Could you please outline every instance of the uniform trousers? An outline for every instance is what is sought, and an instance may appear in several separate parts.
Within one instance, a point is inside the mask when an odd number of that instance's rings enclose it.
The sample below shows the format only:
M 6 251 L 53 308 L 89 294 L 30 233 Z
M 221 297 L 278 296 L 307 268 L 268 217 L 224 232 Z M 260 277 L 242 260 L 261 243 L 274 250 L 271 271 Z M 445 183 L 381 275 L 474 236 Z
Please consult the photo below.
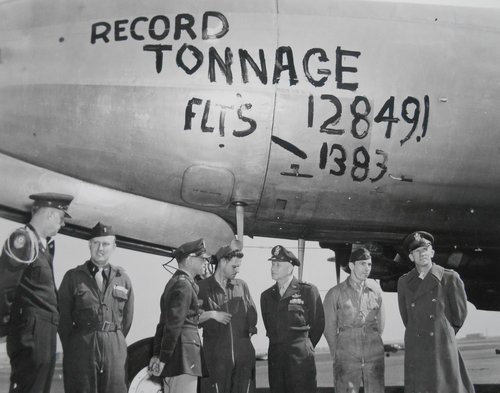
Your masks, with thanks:
M 337 345 L 335 353 L 334 375 L 335 393 L 357 393 L 363 381 L 364 393 L 384 393 L 384 350 L 382 341 L 379 333 L 375 330 L 366 330 L 362 328 L 354 328 L 339 332 L 337 339 Z
M 313 345 L 308 337 L 299 337 L 285 342 L 270 344 L 268 355 L 268 374 L 271 393 L 316 393 L 317 384 L 316 377 L 316 369 Z
M 255 393 L 255 351 L 248 335 L 245 337 L 233 337 L 232 352 L 228 352 L 226 348 L 219 348 L 220 342 L 216 339 L 209 337 L 204 338 L 203 347 L 209 373 L 208 378 L 201 378 L 201 393 Z
M 197 393 L 197 387 L 198 377 L 193 375 L 187 374 L 182 374 L 177 376 L 171 377 L 165 377 L 163 380 L 163 393 Z
M 7 352 L 10 359 L 11 367 L 10 393 L 49 393 L 54 372 L 56 355 L 58 315 L 36 310 L 23 310 L 23 314 L 13 318 L 9 334 L 7 338 Z

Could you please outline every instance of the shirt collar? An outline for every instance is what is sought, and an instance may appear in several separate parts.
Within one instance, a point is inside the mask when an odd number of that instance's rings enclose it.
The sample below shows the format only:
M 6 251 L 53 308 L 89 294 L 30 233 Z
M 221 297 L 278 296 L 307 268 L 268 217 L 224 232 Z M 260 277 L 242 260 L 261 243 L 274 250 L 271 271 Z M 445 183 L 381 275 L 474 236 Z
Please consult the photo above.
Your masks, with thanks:
M 281 285 L 280 286 L 277 282 L 278 288 L 283 288 L 283 289 L 285 292 L 288 288 L 293 279 L 293 275 L 294 274 L 290 275 L 286 282 L 285 282 Z
M 352 280 L 351 276 L 349 276 L 346 281 L 347 281 L 347 285 L 356 290 L 360 290 L 359 289 L 360 284 L 355 283 L 354 280 Z M 363 288 L 366 288 L 372 291 L 374 291 L 375 287 L 374 283 L 369 279 L 368 279 L 364 281 Z
M 92 260 L 88 260 L 87 263 L 87 267 L 91 275 L 94 276 L 101 267 L 95 264 Z M 109 268 L 109 264 L 105 264 L 107 265 L 102 266 L 103 270 L 106 272 L 107 272 Z

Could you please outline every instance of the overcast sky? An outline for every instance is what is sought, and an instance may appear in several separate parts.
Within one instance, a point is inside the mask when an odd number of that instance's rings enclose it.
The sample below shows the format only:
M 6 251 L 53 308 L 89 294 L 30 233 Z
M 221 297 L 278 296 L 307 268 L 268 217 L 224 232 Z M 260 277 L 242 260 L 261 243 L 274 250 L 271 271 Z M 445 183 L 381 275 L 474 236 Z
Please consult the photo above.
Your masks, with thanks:
M 159 315 L 159 299 L 166 283 L 171 276 L 161 265 L 169 259 L 161 257 L 117 248 L 112 257 L 111 263 L 124 267 L 131 278 L 135 294 L 135 315 L 131 330 L 127 338 L 129 344 L 154 334 Z M 270 249 L 277 244 L 281 244 L 298 256 L 296 241 L 262 238 L 251 239 L 245 236 L 245 243 L 243 264 L 238 277 L 247 281 L 255 303 L 259 310 L 258 334 L 251 339 L 258 353 L 267 351 L 267 342 L 260 312 L 260 294 L 274 283 L 270 277 L 270 264 L 267 260 L 270 256 Z M 328 290 L 335 284 L 334 264 L 326 260 L 334 254 L 328 250 L 320 249 L 317 242 L 306 242 L 304 280 L 318 286 L 323 299 Z M 88 242 L 58 234 L 56 240 L 55 277 L 58 287 L 66 270 L 84 262 L 89 257 Z M 497 335 L 500 328 L 500 312 L 491 312 L 479 311 L 469 302 L 469 315 L 459 334 L 459 338 L 471 333 L 481 333 L 487 335 Z M 388 293 L 383 295 L 387 310 L 386 327 L 383 336 L 384 342 L 403 342 L 404 329 L 399 314 L 396 294 Z M 1 243 L 20 224 L 0 219 L 0 239 Z M 327 347 L 326 342 L 323 337 L 319 344 L 320 347 Z M 342 272 L 341 281 L 347 276 Z M 171 266 L 177 266 L 174 260 Z

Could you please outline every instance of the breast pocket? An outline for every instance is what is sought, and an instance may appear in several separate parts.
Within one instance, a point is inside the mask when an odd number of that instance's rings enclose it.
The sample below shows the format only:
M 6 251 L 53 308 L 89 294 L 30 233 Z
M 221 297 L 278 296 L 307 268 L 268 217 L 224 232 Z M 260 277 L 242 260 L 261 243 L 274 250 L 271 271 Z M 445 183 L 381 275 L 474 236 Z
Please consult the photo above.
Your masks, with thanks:
M 95 305 L 99 303 L 97 298 L 95 294 L 85 285 L 78 285 L 75 294 L 75 311 L 78 313 L 83 313 L 88 314 L 90 309 Z
M 290 328 L 302 327 L 306 325 L 306 321 L 305 310 L 303 305 L 295 304 L 289 304 L 288 307 L 288 315 L 290 324 Z
M 112 295 L 117 305 L 120 312 L 124 309 L 126 303 L 129 297 L 129 293 L 128 289 L 122 286 L 116 285 L 115 284 L 112 291 Z

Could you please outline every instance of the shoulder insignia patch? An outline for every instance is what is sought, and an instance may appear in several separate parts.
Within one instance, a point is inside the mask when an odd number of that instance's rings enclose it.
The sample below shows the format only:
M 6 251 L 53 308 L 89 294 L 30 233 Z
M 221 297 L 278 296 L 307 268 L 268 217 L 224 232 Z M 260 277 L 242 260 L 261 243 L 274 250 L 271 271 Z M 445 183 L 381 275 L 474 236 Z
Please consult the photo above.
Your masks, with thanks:
M 26 236 L 23 234 L 18 234 L 15 238 L 13 242 L 13 245 L 15 249 L 20 249 L 24 247 L 26 243 Z

